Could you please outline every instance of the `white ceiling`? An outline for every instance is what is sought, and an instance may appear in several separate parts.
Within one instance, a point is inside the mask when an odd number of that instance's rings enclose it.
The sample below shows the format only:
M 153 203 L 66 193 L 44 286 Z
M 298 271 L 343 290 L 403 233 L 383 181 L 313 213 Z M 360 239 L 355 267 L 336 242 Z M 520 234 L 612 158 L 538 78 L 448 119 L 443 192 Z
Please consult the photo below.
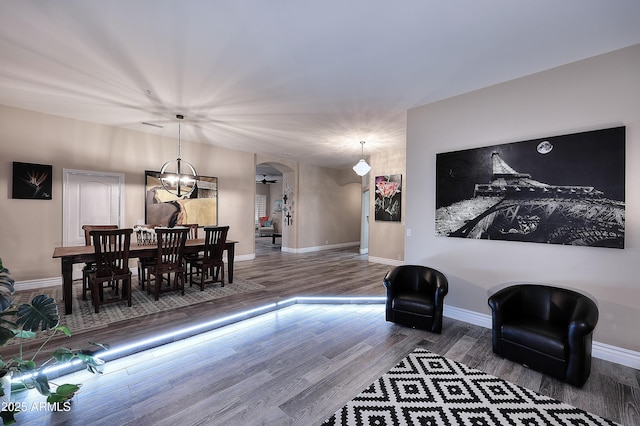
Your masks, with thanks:
M 407 109 L 624 47 L 640 43 L 640 0 L 253 0 L 94 0 L 1 0 L 0 5 L 0 104 L 168 136 L 177 136 L 176 113 L 183 114 L 182 138 L 234 149 L 272 155 L 338 169 L 355 163 L 360 157 L 360 140 L 366 140 L 365 153 L 404 145 Z M 164 128 L 148 126 L 141 122 L 156 123 Z

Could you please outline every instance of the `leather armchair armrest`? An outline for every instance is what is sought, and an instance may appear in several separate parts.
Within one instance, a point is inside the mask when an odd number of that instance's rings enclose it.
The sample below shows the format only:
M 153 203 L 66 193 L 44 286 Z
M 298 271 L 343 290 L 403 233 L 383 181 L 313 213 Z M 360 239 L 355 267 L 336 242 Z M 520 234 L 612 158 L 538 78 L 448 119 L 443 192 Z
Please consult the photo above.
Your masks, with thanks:
M 587 298 L 584 297 L 577 300 L 576 306 L 574 307 L 568 327 L 568 339 L 569 343 L 573 348 L 581 344 L 584 337 L 585 336 L 593 332 L 597 323 L 599 315 L 598 309 L 594 302 Z
M 436 285 L 434 301 L 436 307 L 443 307 L 444 303 L 444 299 L 445 297 L 448 293 L 448 285 L 444 285 L 443 283 L 438 282 Z
M 444 280 L 438 279 L 436 285 L 434 300 L 434 324 L 432 330 L 440 333 L 442 328 L 442 322 L 444 307 L 444 299 L 448 291 L 448 283 L 445 278 Z
M 599 312 L 596 304 L 590 298 L 584 297 L 577 300 L 577 302 L 568 325 L 568 343 L 569 347 L 567 365 L 566 380 L 580 387 L 588 377 L 591 366 L 592 333 L 595 328 L 599 316 Z
M 488 302 L 489 305 L 492 310 L 493 316 L 497 318 L 500 325 L 501 325 L 513 315 L 519 313 L 520 302 L 521 294 L 517 288 L 511 288 L 513 287 L 500 290 L 489 297 Z
M 385 275 L 383 279 L 383 283 L 387 290 L 391 287 L 393 282 L 398 274 L 398 269 L 394 268 L 394 269 L 389 270 Z
M 391 320 L 393 316 L 392 313 L 392 301 L 396 294 L 397 290 L 396 286 L 394 286 L 394 282 L 400 282 L 397 279 L 399 272 L 398 268 L 393 268 L 386 273 L 383 279 L 383 284 L 386 289 L 386 305 L 385 303 L 386 319 L 387 321 Z
M 492 311 L 492 338 L 493 352 L 497 354 L 502 354 L 501 343 L 501 336 L 502 326 L 512 315 L 512 313 L 517 311 L 519 305 L 520 293 L 517 288 L 510 287 L 500 290 L 489 297 L 488 304 Z

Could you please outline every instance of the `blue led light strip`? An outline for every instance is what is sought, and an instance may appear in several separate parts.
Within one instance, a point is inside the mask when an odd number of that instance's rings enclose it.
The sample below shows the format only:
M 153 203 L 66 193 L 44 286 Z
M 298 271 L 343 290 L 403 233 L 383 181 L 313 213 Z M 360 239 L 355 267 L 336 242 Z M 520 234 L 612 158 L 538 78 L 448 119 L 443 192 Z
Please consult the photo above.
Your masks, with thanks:
M 129 344 L 94 353 L 98 358 L 108 361 L 120 358 L 193 336 L 271 312 L 297 304 L 385 304 L 386 297 L 370 297 L 366 296 L 360 297 L 322 296 L 302 296 L 288 299 L 232 314 L 221 318 L 203 322 L 195 325 L 134 342 Z M 43 371 L 50 379 L 75 372 L 85 368 L 79 360 L 53 366 Z M 12 380 L 19 381 L 19 377 Z

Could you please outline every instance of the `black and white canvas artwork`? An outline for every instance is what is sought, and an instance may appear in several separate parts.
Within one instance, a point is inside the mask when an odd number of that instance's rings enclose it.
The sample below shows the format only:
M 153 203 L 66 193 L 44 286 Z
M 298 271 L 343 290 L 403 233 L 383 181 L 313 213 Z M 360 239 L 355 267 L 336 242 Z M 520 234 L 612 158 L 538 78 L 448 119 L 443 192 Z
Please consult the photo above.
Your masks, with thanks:
M 625 224 L 625 126 L 612 128 L 437 154 L 436 163 L 436 234 L 442 236 L 482 239 L 501 240 L 615 248 L 624 248 Z

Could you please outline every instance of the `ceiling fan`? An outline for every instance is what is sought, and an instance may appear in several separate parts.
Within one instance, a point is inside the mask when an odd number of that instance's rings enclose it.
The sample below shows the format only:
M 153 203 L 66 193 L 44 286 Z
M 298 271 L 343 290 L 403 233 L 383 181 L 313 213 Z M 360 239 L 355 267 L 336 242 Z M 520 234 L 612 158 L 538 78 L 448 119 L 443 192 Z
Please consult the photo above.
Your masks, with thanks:
M 263 175 L 263 179 L 262 180 L 258 180 L 255 182 L 265 184 L 277 183 L 279 181 L 275 180 L 270 180 L 266 179 L 266 175 Z

